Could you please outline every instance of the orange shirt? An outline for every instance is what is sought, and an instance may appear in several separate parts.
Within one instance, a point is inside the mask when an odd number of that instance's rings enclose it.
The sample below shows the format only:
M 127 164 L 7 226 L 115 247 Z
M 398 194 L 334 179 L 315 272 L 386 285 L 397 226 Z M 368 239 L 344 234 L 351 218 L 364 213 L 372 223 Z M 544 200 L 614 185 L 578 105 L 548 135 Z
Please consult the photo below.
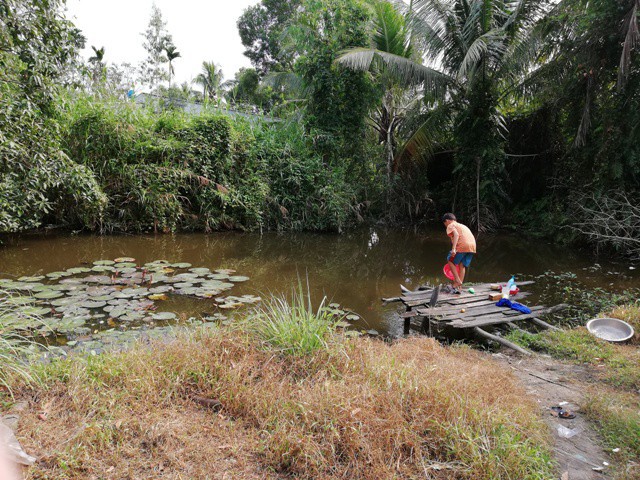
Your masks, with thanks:
M 476 253 L 476 242 L 472 233 L 468 227 L 453 220 L 447 227 L 446 232 L 449 237 L 454 237 L 454 230 L 458 232 L 459 237 L 455 249 L 459 253 L 466 253 L 464 252 Z

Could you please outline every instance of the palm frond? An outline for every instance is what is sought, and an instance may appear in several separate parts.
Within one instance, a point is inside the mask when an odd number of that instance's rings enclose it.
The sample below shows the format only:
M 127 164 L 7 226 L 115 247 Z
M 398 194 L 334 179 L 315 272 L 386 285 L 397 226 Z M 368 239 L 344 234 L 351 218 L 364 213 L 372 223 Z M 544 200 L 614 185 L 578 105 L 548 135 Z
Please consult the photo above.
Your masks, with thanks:
M 401 164 L 409 159 L 418 160 L 427 158 L 433 155 L 438 149 L 443 147 L 447 140 L 447 135 L 450 130 L 450 123 L 451 113 L 449 104 L 444 104 L 431 111 L 426 120 L 413 133 L 398 150 L 394 160 L 394 172 L 397 172 Z
M 423 84 L 426 90 L 440 94 L 444 93 L 447 87 L 454 83 L 454 79 L 447 75 L 437 70 L 420 64 L 404 57 L 373 49 L 359 48 L 354 48 L 341 52 L 336 62 L 354 70 L 361 71 L 366 71 L 370 69 L 374 58 L 379 58 L 385 65 L 389 72 L 393 75 L 402 83 L 406 85 L 414 85 Z
M 638 27 L 638 23 L 637 18 L 640 5 L 640 0 L 635 0 L 633 6 L 625 19 L 624 25 L 626 32 L 619 67 L 617 86 L 618 90 L 622 90 L 626 84 L 630 70 L 631 56 L 631 52 L 640 42 L 640 31 Z

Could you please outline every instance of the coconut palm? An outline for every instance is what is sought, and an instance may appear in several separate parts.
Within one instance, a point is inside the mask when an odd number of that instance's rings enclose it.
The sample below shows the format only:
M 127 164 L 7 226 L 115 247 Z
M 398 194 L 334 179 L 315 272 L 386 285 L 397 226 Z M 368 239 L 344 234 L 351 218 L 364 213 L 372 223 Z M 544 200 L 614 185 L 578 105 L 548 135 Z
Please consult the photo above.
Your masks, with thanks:
M 202 73 L 198 74 L 194 81 L 198 85 L 202 86 L 205 99 L 216 99 L 222 87 L 223 77 L 222 69 L 213 62 L 208 62 L 204 61 L 202 65 Z
M 358 48 L 347 51 L 338 59 L 341 63 L 357 70 L 369 70 L 377 62 L 383 63 L 389 71 L 406 84 L 419 85 L 424 89 L 425 102 L 431 106 L 432 114 L 427 116 L 427 121 L 415 131 L 401 154 L 408 150 L 416 152 L 428 150 L 440 128 L 451 128 L 456 150 L 456 169 L 458 182 L 475 184 L 475 200 L 470 193 L 474 190 L 463 184 L 458 197 L 461 201 L 460 207 L 468 213 L 475 207 L 474 221 L 480 230 L 480 210 L 490 213 L 504 203 L 505 195 L 502 186 L 504 170 L 504 138 L 505 122 L 501 113 L 501 100 L 523 81 L 531 66 L 531 61 L 538 45 L 532 33 L 547 4 L 546 0 L 414 0 L 410 14 L 411 40 L 423 54 L 423 62 L 374 48 Z M 452 113 L 454 122 L 445 122 L 451 116 L 438 114 L 444 110 Z
M 169 87 L 171 87 L 171 78 L 174 73 L 174 70 L 172 62 L 177 58 L 181 56 L 180 52 L 178 52 L 176 47 L 172 44 L 164 46 L 165 53 L 166 53 L 169 65 Z
M 96 84 L 100 76 L 104 76 L 106 72 L 105 65 L 103 61 L 105 53 L 105 48 L 104 46 L 98 49 L 94 46 L 90 46 L 95 54 L 88 59 L 90 63 L 94 64 L 93 75 L 93 80 Z

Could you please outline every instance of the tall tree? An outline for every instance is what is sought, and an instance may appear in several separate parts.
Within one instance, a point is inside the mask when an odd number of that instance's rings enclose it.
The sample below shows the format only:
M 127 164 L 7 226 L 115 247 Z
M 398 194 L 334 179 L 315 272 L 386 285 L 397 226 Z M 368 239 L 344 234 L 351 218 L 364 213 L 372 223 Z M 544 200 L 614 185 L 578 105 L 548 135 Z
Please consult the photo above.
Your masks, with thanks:
M 454 112 L 453 133 L 456 151 L 457 196 L 453 198 L 457 208 L 467 214 L 479 230 L 495 222 L 496 214 L 508 200 L 503 187 L 505 153 L 504 148 L 506 128 L 500 101 L 523 80 L 535 52 L 536 43 L 530 37 L 536 22 L 542 15 L 547 2 L 538 0 L 468 0 L 452 2 L 441 0 L 414 0 L 411 21 L 412 38 L 419 43 L 425 54 L 426 64 L 394 54 L 370 48 L 351 49 L 339 61 L 357 70 L 369 70 L 375 60 L 382 62 L 404 82 L 424 87 L 425 99 L 437 110 L 445 109 Z M 449 115 L 443 116 L 433 115 L 414 133 L 411 144 L 426 148 L 441 125 L 434 124 L 433 119 L 448 119 Z
M 176 47 L 172 44 L 167 44 L 164 48 L 168 60 L 169 66 L 168 70 L 169 76 L 169 87 L 171 87 L 171 77 L 175 74 L 172 62 L 177 58 L 181 56 L 180 52 L 178 52 Z
M 371 12 L 366 4 L 357 0 L 305 0 L 301 6 L 292 25 L 287 32 L 291 42 L 289 48 L 293 48 L 297 56 L 294 71 L 302 81 L 306 98 L 306 111 L 305 120 L 308 129 L 314 132 L 317 146 L 328 161 L 346 161 L 360 157 L 359 150 L 363 145 L 366 128 L 366 118 L 369 107 L 375 99 L 376 89 L 366 74 L 352 71 L 334 63 L 340 52 L 350 46 L 367 46 L 369 41 L 367 30 Z
M 153 91 L 163 80 L 168 80 L 169 76 L 162 65 L 168 61 L 165 55 L 165 46 L 172 44 L 172 37 L 168 32 L 160 10 L 155 4 L 153 4 L 149 23 L 145 32 L 141 34 L 144 38 L 143 46 L 147 53 L 147 56 L 141 65 L 140 72 L 141 83 L 148 85 Z
M 104 62 L 105 48 L 104 46 L 98 49 L 94 46 L 90 46 L 94 52 L 94 55 L 89 58 L 88 61 L 93 64 L 93 68 L 92 77 L 94 84 L 98 83 L 100 79 L 104 79 L 106 75 L 106 66 Z
M 262 0 L 259 4 L 247 8 L 238 20 L 237 24 L 242 43 L 245 48 L 244 54 L 250 59 L 253 65 L 260 75 L 264 75 L 272 71 L 282 71 L 291 69 L 293 57 L 282 49 L 283 39 L 283 33 L 303 0 Z
M 221 90 L 224 77 L 221 68 L 213 62 L 204 61 L 202 65 L 202 72 L 195 78 L 194 82 L 202 87 L 205 100 L 216 100 Z

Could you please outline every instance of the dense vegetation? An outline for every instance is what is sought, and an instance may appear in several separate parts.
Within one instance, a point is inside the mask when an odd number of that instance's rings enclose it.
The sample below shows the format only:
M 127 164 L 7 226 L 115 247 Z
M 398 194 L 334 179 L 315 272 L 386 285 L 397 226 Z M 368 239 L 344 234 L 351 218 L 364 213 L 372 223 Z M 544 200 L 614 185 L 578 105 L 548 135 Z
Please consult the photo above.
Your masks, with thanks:
M 339 231 L 365 220 L 401 223 L 429 221 L 451 209 L 479 230 L 513 227 L 536 234 L 583 240 L 637 255 L 640 249 L 640 213 L 637 207 L 640 188 L 639 129 L 640 74 L 636 50 L 640 37 L 637 0 L 487 1 L 416 0 L 405 6 L 377 0 L 265 0 L 246 11 L 238 21 L 239 34 L 254 68 L 243 69 L 227 82 L 214 62 L 206 61 L 196 80 L 203 92 L 171 83 L 181 55 L 156 7 L 144 36 L 148 56 L 140 67 L 107 63 L 109 47 L 93 48 L 94 54 L 86 63 L 78 56 L 85 37 L 60 13 L 64 1 L 0 0 L 0 232 L 13 232 L 49 224 L 103 232 L 192 229 L 299 229 Z M 136 71 L 159 100 L 143 106 L 125 99 Z M 203 104 L 203 114 L 187 114 L 179 107 L 187 102 Z M 254 113 L 251 119 L 227 114 L 226 107 Z

